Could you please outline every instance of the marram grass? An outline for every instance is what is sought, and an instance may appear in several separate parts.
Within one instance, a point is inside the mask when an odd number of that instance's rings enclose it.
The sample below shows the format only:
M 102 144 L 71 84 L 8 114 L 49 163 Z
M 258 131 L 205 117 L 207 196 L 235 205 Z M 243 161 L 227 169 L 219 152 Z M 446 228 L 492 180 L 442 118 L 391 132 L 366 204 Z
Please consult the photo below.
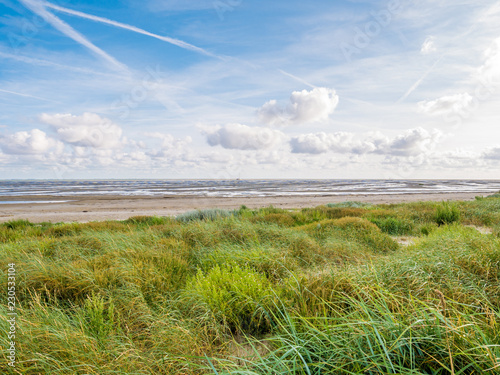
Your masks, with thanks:
M 376 206 L 350 202 L 292 211 L 269 207 L 253 211 L 243 206 L 236 211 L 208 210 L 189 213 L 175 217 L 134 217 L 127 220 L 89 223 L 36 224 L 21 220 L 0 224 L 0 278 L 6 292 L 8 263 L 16 263 L 17 311 L 16 368 L 8 367 L 5 349 L 0 356 L 1 374 L 417 374 L 500 374 L 500 198 L 494 196 L 469 202 L 443 203 L 426 202 Z M 8 347 L 6 297 L 0 306 L 0 346 Z

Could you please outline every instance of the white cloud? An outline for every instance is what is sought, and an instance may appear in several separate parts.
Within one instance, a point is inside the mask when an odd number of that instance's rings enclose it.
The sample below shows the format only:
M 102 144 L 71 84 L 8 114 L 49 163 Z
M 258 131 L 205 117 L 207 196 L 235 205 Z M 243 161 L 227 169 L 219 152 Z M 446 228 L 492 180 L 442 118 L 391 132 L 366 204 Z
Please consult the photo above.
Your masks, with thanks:
M 17 132 L 0 138 L 0 145 L 4 153 L 15 155 L 43 155 L 52 152 L 58 154 L 62 152 L 65 146 L 60 142 L 47 136 L 46 133 L 38 129 L 31 129 L 33 130 Z
M 245 125 L 234 123 L 236 124 L 228 124 L 210 129 L 202 129 L 202 132 L 205 136 L 207 141 L 210 146 L 215 146 L 219 145 L 226 149 L 255 150 L 267 149 L 277 145 L 284 137 L 284 134 L 278 131 L 270 129 L 258 127 L 250 127 Z
M 43 114 L 39 117 L 41 121 L 54 127 L 59 137 L 64 142 L 79 147 L 91 147 L 97 149 L 115 149 L 121 147 L 126 141 L 122 136 L 122 129 L 110 120 L 93 113 L 85 113 L 80 116 L 68 114 Z
M 480 168 L 484 166 L 485 156 L 475 152 L 468 150 L 462 149 L 456 149 L 451 151 L 441 152 L 437 153 L 430 158 L 429 162 L 431 166 L 442 168 L 455 168 L 459 169 L 468 168 Z
M 434 150 L 435 147 L 442 137 L 442 133 L 437 130 L 430 132 L 422 128 L 417 128 L 409 130 L 402 134 L 394 138 L 380 144 L 375 152 L 383 154 L 388 154 L 398 156 L 416 156 L 428 153 Z
M 500 84 L 500 37 L 493 41 L 492 45 L 485 51 L 485 62 L 479 69 L 479 74 L 483 84 L 490 86 L 495 86 Z
M 422 45 L 421 49 L 421 53 L 425 55 L 430 54 L 436 51 L 437 49 L 435 45 L 435 38 L 432 36 L 428 36 Z
M 419 110 L 424 113 L 430 115 L 442 115 L 450 113 L 461 114 L 466 113 L 471 106 L 473 105 L 474 99 L 470 94 L 465 92 L 465 93 L 458 94 L 446 96 L 440 98 L 432 101 L 423 101 L 418 103 Z
M 339 98 L 335 90 L 326 88 L 315 88 L 310 91 L 305 90 L 293 92 L 290 98 L 290 103 L 285 107 L 281 107 L 276 100 L 272 100 L 264 104 L 258 111 L 259 121 L 269 125 L 293 125 L 324 121 L 334 112 L 339 102 Z
M 355 134 L 342 132 L 326 134 L 328 133 L 305 134 L 294 137 L 290 140 L 290 145 L 292 149 L 292 153 L 313 154 L 318 154 L 330 152 L 359 155 L 366 154 L 377 154 L 409 157 L 424 154 L 431 152 L 439 141 L 442 135 L 439 131 L 428 132 L 426 129 L 418 128 L 409 130 L 404 133 L 393 138 L 386 137 L 379 133 L 372 133 L 366 134 L 357 140 Z
M 336 135 L 329 135 L 323 132 L 322 133 L 310 134 L 305 134 L 294 137 L 290 140 L 290 144 L 292 149 L 292 153 L 318 154 L 325 153 L 329 151 L 331 142 L 330 138 Z
M 342 153 L 356 153 L 363 148 L 360 142 L 356 142 L 354 139 L 354 134 L 345 132 L 329 133 L 319 132 L 321 133 L 309 134 L 304 134 L 291 138 L 290 145 L 292 149 L 292 153 L 315 154 L 320 154 L 332 151 Z M 366 152 L 371 151 L 370 147 L 366 147 Z M 361 150 L 359 153 L 363 153 Z

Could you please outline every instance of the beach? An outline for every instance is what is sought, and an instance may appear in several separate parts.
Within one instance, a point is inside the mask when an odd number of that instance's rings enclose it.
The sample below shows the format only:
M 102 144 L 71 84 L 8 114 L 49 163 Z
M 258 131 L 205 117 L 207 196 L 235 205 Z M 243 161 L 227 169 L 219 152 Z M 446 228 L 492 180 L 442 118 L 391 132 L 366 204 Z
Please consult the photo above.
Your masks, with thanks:
M 444 193 L 379 194 L 337 195 L 320 195 L 270 196 L 216 197 L 167 195 L 161 196 L 130 196 L 116 195 L 112 196 L 92 195 L 62 197 L 58 196 L 32 195 L 0 197 L 0 223 L 12 220 L 25 219 L 35 223 L 42 222 L 82 222 L 112 220 L 124 220 L 133 216 L 174 216 L 187 211 L 207 208 L 238 209 L 242 204 L 250 208 L 258 208 L 270 206 L 286 209 L 297 209 L 347 201 L 356 201 L 377 204 L 386 204 L 425 201 L 441 201 L 456 200 L 465 201 L 472 200 L 479 195 L 488 195 L 475 192 L 448 192 Z M 21 201 L 30 203 L 12 203 Z

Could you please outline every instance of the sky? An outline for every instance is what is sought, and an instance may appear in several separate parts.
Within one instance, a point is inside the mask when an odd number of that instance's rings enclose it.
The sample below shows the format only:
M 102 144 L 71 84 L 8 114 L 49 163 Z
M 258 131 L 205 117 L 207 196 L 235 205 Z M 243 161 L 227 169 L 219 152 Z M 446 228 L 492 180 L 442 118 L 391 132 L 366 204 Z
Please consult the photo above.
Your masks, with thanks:
M 0 0 L 0 179 L 100 179 L 104 178 L 241 179 L 293 178 L 314 179 L 499 179 L 500 173 L 500 1 L 482 0 L 391 0 L 387 1 L 339 0 L 286 1 L 240 0 L 170 0 L 80 1 Z

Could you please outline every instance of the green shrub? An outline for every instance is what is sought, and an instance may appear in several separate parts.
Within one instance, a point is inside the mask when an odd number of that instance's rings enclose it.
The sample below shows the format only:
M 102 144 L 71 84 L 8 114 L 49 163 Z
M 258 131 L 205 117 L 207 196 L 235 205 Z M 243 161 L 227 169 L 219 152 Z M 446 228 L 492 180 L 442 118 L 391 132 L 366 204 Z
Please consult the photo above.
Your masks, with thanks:
M 22 229 L 30 227 L 34 226 L 32 225 L 35 225 L 27 220 L 21 219 L 17 220 L 11 220 L 4 223 L 1 225 L 9 229 Z
M 46 230 L 45 234 L 49 236 L 59 237 L 76 235 L 82 232 L 82 227 L 83 229 L 84 224 L 76 223 L 59 223 L 50 227 Z
M 367 250 L 377 253 L 391 251 L 398 249 L 398 244 L 389 236 L 381 231 L 376 225 L 365 219 L 352 217 L 345 217 L 340 219 L 328 220 L 307 225 L 301 228 L 314 237 L 322 241 L 332 238 L 342 239 L 354 242 L 362 246 Z
M 185 294 L 190 300 L 193 307 L 201 310 L 202 315 L 209 314 L 221 324 L 232 332 L 242 332 L 251 334 L 267 332 L 271 328 L 270 312 L 274 307 L 277 296 L 269 280 L 263 275 L 256 272 L 251 269 L 234 265 L 216 266 L 204 274 L 201 269 L 194 278 L 186 284 Z
M 282 226 L 287 226 L 289 227 L 294 225 L 295 221 L 293 217 L 288 214 L 278 213 L 274 213 L 272 214 L 267 214 L 263 216 L 257 216 L 255 217 L 250 221 L 255 222 L 274 223 L 279 225 Z
M 269 280 L 279 282 L 290 274 L 290 273 L 298 268 L 298 259 L 292 255 L 293 249 L 285 248 L 276 248 L 269 245 L 265 246 L 255 244 L 247 249 L 240 246 L 231 244 L 221 244 L 213 251 L 207 252 L 205 257 L 200 260 L 200 265 L 203 270 L 209 270 L 217 265 L 222 266 L 228 263 L 241 265 L 252 269 L 266 276 Z
M 0 243 L 16 242 L 17 241 L 24 238 L 22 231 L 18 230 L 13 230 L 8 228 L 4 226 L 0 226 Z
M 458 222 L 460 219 L 460 211 L 456 204 L 443 201 L 437 206 L 435 216 L 435 221 L 439 226 L 443 225 L 450 224 L 454 222 Z
M 431 234 L 437 227 L 436 223 L 432 223 L 425 224 L 420 226 L 419 229 L 420 234 L 427 236 Z
M 128 224 L 143 225 L 148 226 L 157 225 L 161 225 L 167 223 L 170 219 L 165 217 L 149 216 L 133 216 L 123 222 L 123 223 Z
M 412 223 L 408 222 L 408 221 L 391 217 L 382 219 L 380 218 L 375 219 L 375 218 L 369 220 L 379 227 L 383 232 L 388 234 L 397 236 L 408 235 L 412 233 L 413 227 Z
M 330 203 L 326 205 L 327 207 L 334 208 L 362 208 L 371 207 L 372 205 L 368 203 L 359 202 L 353 201 L 345 201 L 347 202 L 334 203 Z
M 270 206 L 262 208 L 260 208 L 257 212 L 259 215 L 276 214 L 288 213 L 288 211 L 284 209 L 280 208 L 277 208 L 271 205 Z
M 183 222 L 187 222 L 197 220 L 201 221 L 202 220 L 214 220 L 234 216 L 234 213 L 235 212 L 221 209 L 206 209 L 202 210 L 189 211 L 184 213 L 176 216 L 176 220 Z
M 115 305 L 111 300 L 106 301 L 103 296 L 93 293 L 87 297 L 82 308 L 79 309 L 77 313 L 77 318 L 82 325 L 87 334 L 97 339 L 100 344 L 115 330 L 116 323 L 115 318 Z
M 486 197 L 487 198 L 500 198 L 500 191 L 498 192 L 493 194 Z

